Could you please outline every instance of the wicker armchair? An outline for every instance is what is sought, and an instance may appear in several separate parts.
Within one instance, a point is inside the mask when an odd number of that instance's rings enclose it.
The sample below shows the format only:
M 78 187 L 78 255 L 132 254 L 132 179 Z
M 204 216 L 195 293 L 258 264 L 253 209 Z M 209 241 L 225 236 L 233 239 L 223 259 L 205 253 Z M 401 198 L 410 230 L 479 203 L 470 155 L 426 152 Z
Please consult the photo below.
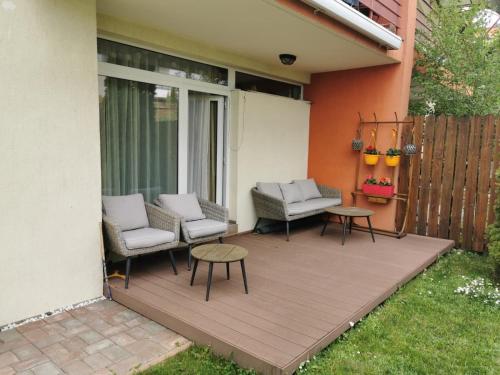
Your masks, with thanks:
M 182 239 L 188 246 L 188 268 L 190 271 L 192 260 L 191 251 L 193 246 L 197 244 L 217 240 L 221 243 L 223 242 L 223 237 L 227 234 L 228 222 L 228 217 L 229 217 L 227 208 L 207 200 L 197 197 L 202 213 L 206 216 L 206 219 L 225 224 L 225 228 L 217 233 L 194 237 L 190 233 L 191 226 L 195 223 L 201 223 L 205 220 L 186 221 L 185 218 L 179 215 Z M 162 210 L 166 210 L 161 205 L 160 201 L 157 199 L 154 203 L 162 208 Z
M 104 234 L 105 248 L 111 251 L 126 258 L 126 265 L 125 288 L 128 288 L 131 263 L 131 258 L 138 255 L 147 254 L 167 250 L 169 250 L 170 261 L 175 274 L 177 274 L 175 259 L 171 250 L 179 247 L 180 221 L 178 217 L 170 211 L 161 209 L 149 203 L 145 203 L 146 214 L 149 221 L 150 228 L 158 229 L 174 233 L 174 240 L 172 241 L 153 246 L 140 248 L 129 249 L 126 245 L 122 230 L 117 222 L 109 216 L 103 214 Z
M 261 219 L 269 219 L 278 221 L 282 221 L 286 223 L 286 240 L 289 241 L 289 222 L 323 213 L 326 207 L 308 210 L 308 211 L 296 214 L 291 214 L 289 204 L 283 199 L 279 199 L 270 195 L 260 192 L 255 186 L 251 191 L 257 218 L 258 218 L 254 228 L 255 232 Z M 338 205 L 341 205 L 341 201 L 342 199 L 340 190 L 323 185 L 317 185 L 318 188 L 323 198 L 332 198 L 338 200 Z

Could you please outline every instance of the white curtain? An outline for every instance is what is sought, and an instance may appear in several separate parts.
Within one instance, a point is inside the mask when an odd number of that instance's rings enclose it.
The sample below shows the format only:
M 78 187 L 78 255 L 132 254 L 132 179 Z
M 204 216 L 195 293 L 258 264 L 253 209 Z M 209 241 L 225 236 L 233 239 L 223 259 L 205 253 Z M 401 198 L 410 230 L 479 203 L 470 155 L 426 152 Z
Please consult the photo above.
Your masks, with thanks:
M 210 167 L 210 106 L 209 95 L 205 94 L 189 92 L 189 116 L 188 139 L 188 192 L 195 192 L 200 198 L 209 199 Z

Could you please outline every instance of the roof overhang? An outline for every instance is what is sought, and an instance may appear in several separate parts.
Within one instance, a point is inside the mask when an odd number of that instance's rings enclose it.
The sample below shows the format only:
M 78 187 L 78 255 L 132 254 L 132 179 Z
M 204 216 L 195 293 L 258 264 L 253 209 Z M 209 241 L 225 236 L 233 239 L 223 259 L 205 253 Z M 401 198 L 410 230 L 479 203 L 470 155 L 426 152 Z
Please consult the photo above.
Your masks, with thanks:
M 353 29 L 372 40 L 389 49 L 398 50 L 401 46 L 403 39 L 386 28 L 367 17 L 342 1 L 334 0 L 300 0 L 303 2 L 319 10 L 328 16 Z

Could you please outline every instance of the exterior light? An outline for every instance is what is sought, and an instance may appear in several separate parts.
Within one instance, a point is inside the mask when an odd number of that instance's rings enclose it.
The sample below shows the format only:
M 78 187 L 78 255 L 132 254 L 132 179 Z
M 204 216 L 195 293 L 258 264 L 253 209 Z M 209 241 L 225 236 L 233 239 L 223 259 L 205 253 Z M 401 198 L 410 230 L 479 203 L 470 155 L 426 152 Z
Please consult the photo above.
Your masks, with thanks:
M 292 65 L 296 60 L 296 56 L 291 54 L 280 54 L 279 57 L 282 64 L 287 65 Z

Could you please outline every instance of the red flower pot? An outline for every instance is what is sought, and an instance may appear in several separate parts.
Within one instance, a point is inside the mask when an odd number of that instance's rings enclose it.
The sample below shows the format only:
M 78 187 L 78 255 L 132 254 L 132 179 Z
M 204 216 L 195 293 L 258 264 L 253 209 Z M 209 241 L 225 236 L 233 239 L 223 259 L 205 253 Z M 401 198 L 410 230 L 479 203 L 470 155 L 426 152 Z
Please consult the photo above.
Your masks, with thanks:
M 394 194 L 394 185 L 388 186 L 381 185 L 363 184 L 362 189 L 363 193 L 367 195 L 379 196 L 384 197 L 392 197 Z

